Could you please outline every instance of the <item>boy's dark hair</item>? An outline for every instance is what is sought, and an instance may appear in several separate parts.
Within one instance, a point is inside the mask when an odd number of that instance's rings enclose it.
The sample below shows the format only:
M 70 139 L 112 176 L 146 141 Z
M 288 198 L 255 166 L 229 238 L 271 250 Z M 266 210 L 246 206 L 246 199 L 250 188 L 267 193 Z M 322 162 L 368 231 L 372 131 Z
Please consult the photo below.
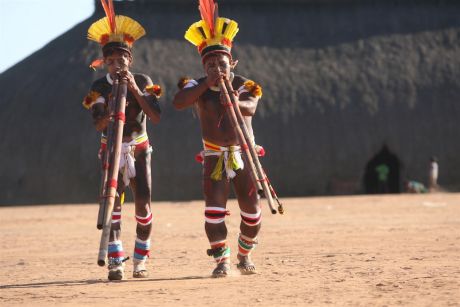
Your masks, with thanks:
M 130 52 L 127 52 L 126 50 L 115 48 L 111 48 L 103 51 L 103 57 L 107 57 L 112 55 L 117 52 L 128 55 L 128 56 L 132 57 Z
M 102 48 L 103 54 L 103 56 L 106 57 L 111 55 L 115 52 L 117 51 L 120 52 L 124 52 L 128 54 L 128 55 L 132 57 L 131 50 L 127 44 L 123 43 L 116 42 L 112 42 L 107 44 Z

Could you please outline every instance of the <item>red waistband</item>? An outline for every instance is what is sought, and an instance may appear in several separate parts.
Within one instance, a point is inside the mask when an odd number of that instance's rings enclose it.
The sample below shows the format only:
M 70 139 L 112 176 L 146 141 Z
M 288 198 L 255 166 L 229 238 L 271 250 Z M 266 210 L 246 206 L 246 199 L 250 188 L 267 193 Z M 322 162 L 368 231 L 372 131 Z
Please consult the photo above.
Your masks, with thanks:
M 149 142 L 148 138 L 147 140 L 139 144 L 135 145 L 135 153 L 138 152 L 143 151 L 148 149 L 150 145 Z M 107 146 L 107 144 L 103 143 L 101 143 L 100 150 L 100 152 L 104 152 L 106 150 Z

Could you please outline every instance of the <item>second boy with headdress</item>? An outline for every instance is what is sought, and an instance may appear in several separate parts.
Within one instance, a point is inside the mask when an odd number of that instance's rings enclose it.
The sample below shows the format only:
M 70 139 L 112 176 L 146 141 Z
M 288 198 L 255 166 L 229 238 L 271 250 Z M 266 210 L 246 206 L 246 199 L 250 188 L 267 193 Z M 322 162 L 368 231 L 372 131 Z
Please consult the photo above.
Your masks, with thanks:
M 261 210 L 257 194 L 254 190 L 249 168 L 244 165 L 236 133 L 226 113 L 225 107 L 221 102 L 221 94 L 218 85 L 219 78 L 227 78 L 238 93 L 238 103 L 247 125 L 251 127 L 251 118 L 255 113 L 259 99 L 262 94 L 260 86 L 254 82 L 232 72 L 237 63 L 233 58 L 231 52 L 232 42 L 238 30 L 238 24 L 232 20 L 218 17 L 216 4 L 211 0 L 201 0 L 199 8 L 203 19 L 191 25 L 184 37 L 198 48 L 206 76 L 196 79 L 186 80 L 181 90 L 175 95 L 173 103 L 176 108 L 181 110 L 195 105 L 200 120 L 204 150 L 203 173 L 203 188 L 205 199 L 205 229 L 211 247 L 208 251 L 208 255 L 213 256 L 216 262 L 216 267 L 212 273 L 212 277 L 222 277 L 228 275 L 230 268 L 230 248 L 227 241 L 227 229 L 225 223 L 225 219 L 228 214 L 226 207 L 230 186 L 232 184 L 238 199 L 241 217 L 240 232 L 238 239 L 238 269 L 244 274 L 251 274 L 256 273 L 256 268 L 250 257 L 251 252 L 257 244 L 257 238 L 261 225 Z

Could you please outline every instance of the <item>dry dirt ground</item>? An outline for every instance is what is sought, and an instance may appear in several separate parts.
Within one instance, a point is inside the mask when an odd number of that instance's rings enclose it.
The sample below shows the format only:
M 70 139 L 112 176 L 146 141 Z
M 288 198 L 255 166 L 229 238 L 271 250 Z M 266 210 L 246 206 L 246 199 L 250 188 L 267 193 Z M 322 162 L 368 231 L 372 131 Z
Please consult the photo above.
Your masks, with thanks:
M 127 270 L 128 278 L 120 282 L 107 282 L 106 269 L 98 267 L 96 263 L 100 233 L 96 228 L 97 205 L 56 205 L 0 208 L 0 267 L 0 306 L 22 305 L 109 306 L 276 306 L 460 306 L 460 194 L 432 194 L 427 195 L 366 196 L 284 199 L 286 215 L 271 216 L 264 203 L 264 217 L 259 246 L 253 255 L 260 274 L 251 276 L 241 276 L 235 272 L 226 279 L 210 279 L 213 262 L 205 254 L 208 246 L 203 227 L 203 205 L 202 201 L 179 203 L 154 203 L 153 251 L 148 266 L 152 277 L 144 280 L 132 279 L 132 263 L 128 260 Z M 123 236 L 125 248 L 132 255 L 135 224 L 132 204 L 127 204 L 124 211 Z M 236 251 L 239 217 L 236 201 L 229 201 L 229 207 L 232 213 L 227 219 L 232 250 Z M 237 258 L 233 251 L 232 260 Z

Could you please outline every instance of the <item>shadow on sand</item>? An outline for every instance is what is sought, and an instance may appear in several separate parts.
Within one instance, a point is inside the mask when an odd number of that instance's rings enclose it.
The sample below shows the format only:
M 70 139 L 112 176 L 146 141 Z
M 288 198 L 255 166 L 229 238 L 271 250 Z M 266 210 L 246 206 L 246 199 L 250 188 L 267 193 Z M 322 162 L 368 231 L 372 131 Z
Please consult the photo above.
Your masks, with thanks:
M 133 279 L 129 279 L 118 281 L 111 281 L 103 279 L 82 280 L 64 281 L 56 281 L 44 282 L 32 283 L 18 284 L 0 285 L 0 289 L 9 289 L 32 288 L 42 288 L 52 286 L 65 287 L 69 287 L 83 285 L 101 284 L 110 283 L 121 283 L 144 282 L 156 282 L 171 281 L 192 280 L 207 279 L 212 277 L 210 276 L 184 276 L 186 277 L 166 278 L 155 278 Z

